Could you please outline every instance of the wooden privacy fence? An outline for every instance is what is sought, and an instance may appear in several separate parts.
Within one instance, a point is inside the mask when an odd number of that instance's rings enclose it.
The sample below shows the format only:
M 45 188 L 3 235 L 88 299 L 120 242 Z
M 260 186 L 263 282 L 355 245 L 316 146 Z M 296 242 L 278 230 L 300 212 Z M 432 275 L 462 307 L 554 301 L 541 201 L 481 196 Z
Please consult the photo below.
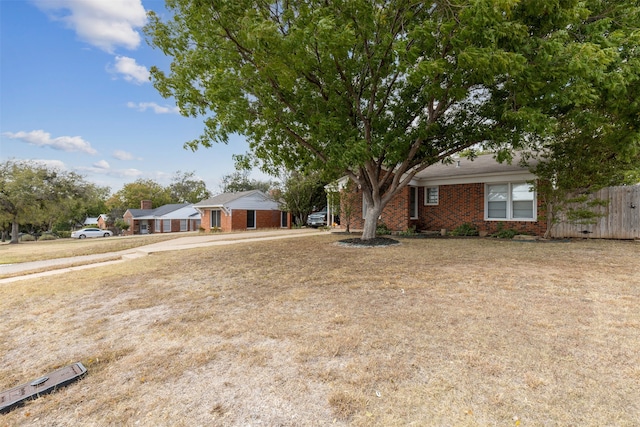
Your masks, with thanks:
M 556 238 L 571 237 L 580 237 L 610 239 L 640 239 L 640 185 L 634 186 L 627 186 L 607 187 L 590 195 L 589 200 L 600 200 L 609 201 L 603 206 L 596 206 L 591 209 L 600 216 L 594 219 L 593 224 L 577 224 L 566 221 L 563 214 L 559 215 L 559 221 L 552 227 L 551 236 Z

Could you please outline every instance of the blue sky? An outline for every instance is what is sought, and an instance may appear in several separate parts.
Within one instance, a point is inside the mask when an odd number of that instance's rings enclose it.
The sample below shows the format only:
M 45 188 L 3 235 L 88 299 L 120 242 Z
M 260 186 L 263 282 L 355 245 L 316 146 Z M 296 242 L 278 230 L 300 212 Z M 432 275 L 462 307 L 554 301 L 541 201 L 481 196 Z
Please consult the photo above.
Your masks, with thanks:
M 183 143 L 199 136 L 203 129 L 202 119 L 186 118 L 178 114 L 174 101 L 160 97 L 148 79 L 148 69 L 154 65 L 168 71 L 170 59 L 148 45 L 142 32 L 148 9 L 167 17 L 163 0 L 0 0 L 0 160 L 32 160 L 81 174 L 90 182 L 109 187 L 115 192 L 136 179 L 152 179 L 166 186 L 177 171 L 194 172 L 197 177 L 205 181 L 210 191 L 219 193 L 221 177 L 234 171 L 232 155 L 246 153 L 248 145 L 242 136 L 234 137 L 228 145 L 216 145 L 208 149 L 201 148 L 195 152 L 183 148 Z M 269 178 L 255 171 L 251 176 L 260 179 Z

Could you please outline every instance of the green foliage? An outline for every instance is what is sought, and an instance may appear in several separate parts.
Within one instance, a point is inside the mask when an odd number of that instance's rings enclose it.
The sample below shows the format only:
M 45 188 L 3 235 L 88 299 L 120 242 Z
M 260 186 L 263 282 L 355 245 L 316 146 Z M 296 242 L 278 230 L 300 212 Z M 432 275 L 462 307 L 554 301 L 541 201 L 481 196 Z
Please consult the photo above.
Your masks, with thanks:
M 119 218 L 115 220 L 114 224 L 115 228 L 119 230 L 124 231 L 128 230 L 130 228 L 130 224 L 125 221 L 124 219 L 120 218 Z
M 171 203 L 195 203 L 210 198 L 212 193 L 208 190 L 204 181 L 196 178 L 194 172 L 185 172 L 177 171 L 174 176 L 171 183 L 168 187 L 168 191 L 170 195 Z
M 416 227 L 414 226 L 412 226 L 401 232 L 398 234 L 401 236 L 408 237 L 412 237 L 418 235 L 417 231 L 416 233 Z
M 385 223 L 380 221 L 380 222 L 377 223 L 376 230 L 376 235 L 387 235 L 391 234 L 391 231 Z
M 305 173 L 297 171 L 291 171 L 283 175 L 283 185 L 281 189 L 277 194 L 277 198 L 281 204 L 281 209 L 291 213 L 293 222 L 296 226 L 301 226 L 306 223 L 308 215 L 326 204 L 327 197 L 324 188 L 325 182 L 322 181 L 318 173 Z
M 523 234 L 514 229 L 508 229 L 504 228 L 504 223 L 502 222 L 498 222 L 496 232 L 491 234 L 491 237 L 493 237 L 505 239 L 513 239 L 516 235 Z
M 12 235 L 17 236 L 20 225 L 34 231 L 49 230 L 57 223 L 70 224 L 84 219 L 89 211 L 97 207 L 101 207 L 103 198 L 108 192 L 108 188 L 99 187 L 86 182 L 83 177 L 77 174 L 47 167 L 35 162 L 6 161 L 0 164 L 0 224 L 11 224 Z M 16 237 L 11 243 L 18 242 Z
M 250 171 L 246 170 L 239 170 L 223 176 L 221 184 L 221 193 L 231 193 L 255 190 L 259 190 L 266 194 L 277 185 L 271 181 L 265 181 L 249 178 Z
M 43 234 L 38 240 L 42 241 L 55 240 L 57 239 L 57 236 L 53 234 Z
M 70 231 L 64 230 L 60 230 L 55 233 L 59 238 L 70 238 L 72 232 Z
M 268 170 L 322 171 L 327 176 L 347 175 L 361 187 L 369 209 L 363 239 L 374 237 L 375 220 L 385 205 L 421 170 L 480 143 L 503 158 L 524 147 L 550 156 L 549 170 L 569 169 L 583 158 L 594 167 L 574 168 L 574 176 L 600 171 L 616 175 L 615 169 L 598 163 L 610 153 L 623 160 L 637 159 L 639 139 L 638 113 L 640 56 L 639 9 L 635 1 L 515 1 L 397 2 L 293 1 L 273 3 L 249 0 L 203 1 L 171 0 L 167 5 L 173 16 L 165 21 L 151 11 L 145 32 L 151 44 L 173 58 L 169 73 L 152 66 L 151 77 L 161 96 L 174 98 L 184 116 L 206 116 L 203 136 L 184 144 L 191 149 L 227 141 L 233 133 L 246 135 L 252 152 Z
M 22 242 L 31 242 L 36 241 L 36 237 L 30 234 L 24 234 L 18 238 Z
M 470 223 L 465 223 L 461 225 L 452 230 L 450 234 L 453 236 L 478 236 L 479 234 L 477 227 Z
M 153 209 L 163 205 L 171 203 L 171 196 L 169 188 L 163 186 L 155 181 L 148 179 L 139 179 L 131 183 L 125 184 L 122 189 L 115 193 L 107 202 L 107 207 L 110 211 L 109 216 L 113 218 L 117 218 L 121 217 L 127 209 L 140 209 L 142 200 L 151 200 Z M 111 210 L 120 213 L 112 217 Z
M 352 179 L 348 179 L 346 184 L 339 193 L 340 195 L 340 216 L 341 224 L 345 226 L 345 231 L 349 234 L 352 220 L 357 209 L 357 205 L 361 203 L 361 198 L 356 184 Z

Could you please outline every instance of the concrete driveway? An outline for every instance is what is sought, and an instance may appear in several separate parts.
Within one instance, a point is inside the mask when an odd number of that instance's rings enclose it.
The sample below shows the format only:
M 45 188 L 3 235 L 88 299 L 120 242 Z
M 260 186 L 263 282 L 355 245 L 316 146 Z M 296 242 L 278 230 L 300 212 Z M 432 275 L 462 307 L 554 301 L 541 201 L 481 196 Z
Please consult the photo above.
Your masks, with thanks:
M 116 263 L 158 252 L 224 245 L 237 244 L 260 241 L 282 239 L 327 234 L 328 232 L 315 229 L 283 229 L 279 230 L 253 231 L 230 233 L 191 235 L 122 251 L 99 254 L 12 264 L 0 265 L 0 275 L 13 274 L 21 274 L 14 277 L 0 279 L 0 284 L 8 283 L 32 278 L 41 277 Z

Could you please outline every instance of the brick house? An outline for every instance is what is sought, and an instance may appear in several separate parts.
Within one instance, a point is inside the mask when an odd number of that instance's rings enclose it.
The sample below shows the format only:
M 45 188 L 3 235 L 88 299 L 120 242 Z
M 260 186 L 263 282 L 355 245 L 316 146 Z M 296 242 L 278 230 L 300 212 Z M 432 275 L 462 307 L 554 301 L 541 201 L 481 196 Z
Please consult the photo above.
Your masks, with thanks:
M 108 228 L 108 216 L 105 214 L 101 214 L 97 217 L 87 217 L 84 222 L 82 226 L 96 226 L 101 229 L 103 229 L 103 230 Z
M 451 164 L 437 164 L 429 167 L 415 176 L 409 185 L 400 191 L 387 205 L 382 212 L 380 221 L 393 231 L 404 231 L 413 226 L 420 231 L 430 231 L 451 230 L 465 223 L 473 224 L 480 232 L 494 233 L 499 227 L 517 230 L 527 234 L 543 235 L 547 226 L 540 200 L 531 184 L 536 178 L 527 167 L 521 167 L 517 158 L 510 164 L 496 162 L 492 155 L 482 155 L 471 161 L 465 158 L 456 160 Z M 352 208 L 351 229 L 363 229 L 365 206 L 361 196 Z
M 123 232 L 124 235 L 130 235 L 160 233 L 196 231 L 199 230 L 201 221 L 200 212 L 194 208 L 193 204 L 169 204 L 153 209 L 150 200 L 142 200 L 140 209 L 128 209 L 123 216 L 124 221 L 129 225 L 129 229 Z
M 262 228 L 290 228 L 291 222 L 290 216 L 287 212 L 281 211 L 277 202 L 258 190 L 252 190 L 241 192 L 220 194 L 212 198 L 198 202 L 193 206 L 202 214 L 202 228 L 207 232 L 214 230 L 225 231 L 231 231 L 248 230 Z

